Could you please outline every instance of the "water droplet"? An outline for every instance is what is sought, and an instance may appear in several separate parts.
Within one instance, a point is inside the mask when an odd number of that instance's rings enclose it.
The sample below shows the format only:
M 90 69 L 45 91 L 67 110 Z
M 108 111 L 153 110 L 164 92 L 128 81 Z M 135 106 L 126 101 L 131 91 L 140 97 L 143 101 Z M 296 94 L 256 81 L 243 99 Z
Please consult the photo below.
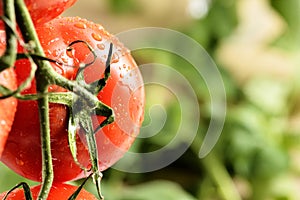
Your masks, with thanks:
M 20 166 L 23 166 L 24 165 L 24 161 L 20 160 L 21 159 L 16 158 L 16 164 Z
M 96 33 L 92 33 L 92 37 L 97 41 L 101 41 L 102 39 L 101 35 L 100 35 Z
M 52 53 L 53 56 L 56 57 L 60 54 L 59 53 L 57 50 L 54 50 Z
M 103 44 L 97 44 L 97 48 L 101 50 L 104 50 L 105 49 L 105 45 Z
M 63 63 L 68 63 L 68 59 L 63 57 L 64 58 L 61 58 Z
M 110 143 L 109 139 L 105 137 L 104 142 L 103 141 L 104 145 L 108 145 Z
M 6 121 L 5 120 L 1 120 L 0 124 L 3 126 L 6 125 Z
M 142 114 L 139 118 L 139 124 L 143 124 L 142 123 L 144 120 L 144 118 Z
M 66 52 L 67 56 L 69 56 L 71 58 L 75 57 L 74 56 L 74 49 L 67 49 Z
M 86 29 L 87 26 L 85 26 L 87 25 L 81 22 L 79 22 L 74 25 L 74 26 L 81 29 Z
M 119 58 L 118 54 L 114 53 L 112 57 L 112 61 L 110 62 L 115 63 L 119 62 Z

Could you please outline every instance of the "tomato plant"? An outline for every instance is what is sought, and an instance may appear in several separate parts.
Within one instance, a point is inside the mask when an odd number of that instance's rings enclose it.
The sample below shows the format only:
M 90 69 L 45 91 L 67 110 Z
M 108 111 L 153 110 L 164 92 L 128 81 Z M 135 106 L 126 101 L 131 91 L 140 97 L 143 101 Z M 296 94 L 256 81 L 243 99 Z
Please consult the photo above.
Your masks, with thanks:
M 89 63 L 93 57 L 90 49 L 83 43 L 79 43 L 69 46 L 74 41 L 84 41 L 94 49 L 97 56 L 96 61 L 84 70 L 84 78 L 87 83 L 91 83 L 98 80 L 103 77 L 109 46 L 113 42 L 113 50 L 110 68 L 110 75 L 105 86 L 97 96 L 99 100 L 112 108 L 115 114 L 115 121 L 96 132 L 95 134 L 101 171 L 109 167 L 122 157 L 131 145 L 138 133 L 143 119 L 144 103 L 144 91 L 142 78 L 135 62 L 127 49 L 113 36 L 106 31 L 101 26 L 80 18 L 57 18 L 41 26 L 36 29 L 42 46 L 47 57 L 62 63 L 63 65 L 57 63 L 52 65 L 56 72 L 71 80 L 76 78 L 78 67 L 81 63 Z M 11 132 L 8 138 L 6 146 L 1 159 L 8 166 L 19 174 L 29 179 L 37 181 L 41 181 L 42 158 L 41 153 L 40 128 L 38 113 L 38 106 L 36 101 L 19 101 L 15 118 Z M 54 177 L 54 181 L 67 181 L 81 177 L 84 175 L 83 171 L 74 161 L 68 145 L 68 127 L 69 109 L 64 105 L 51 103 L 50 106 L 50 120 L 51 146 L 53 159 Z M 84 133 L 82 129 L 78 129 L 77 140 L 77 156 L 80 164 L 86 167 L 90 167 L 90 161 L 84 137 Z M 29 61 L 24 59 L 15 63 L 18 82 L 21 82 L 28 76 L 30 69 Z M 104 120 L 104 117 L 96 116 L 92 116 L 94 129 Z M 49 92 L 62 92 L 66 90 L 53 85 L 48 88 Z M 31 87 L 22 92 L 28 94 L 36 93 L 35 83 L 32 83 Z
M 17 101 L 15 98 L 11 97 L 12 98 L 8 98 L 0 100 L 0 158 L 4 147 L 5 143 L 12 125 L 12 124 L 16 110 L 17 105 Z M 17 88 L 17 83 L 16 76 L 14 70 L 11 68 L 5 70 L 0 73 L 0 85 L 4 86 L 12 90 Z M 0 33 L 0 54 L 4 54 L 3 53 L 5 49 L 5 41 L 4 32 Z
M 61 183 L 57 183 L 52 186 L 49 195 L 47 199 L 50 200 L 55 200 L 59 199 L 64 200 L 69 198 L 77 189 L 77 187 L 75 186 L 70 185 Z M 25 199 L 24 190 L 22 189 L 16 189 L 9 194 L 6 199 L 9 200 L 27 200 Z M 94 200 L 98 199 L 95 196 L 83 189 L 82 189 L 76 199 L 77 200 Z M 33 199 L 37 199 L 37 197 L 41 187 L 41 185 L 37 185 L 29 189 L 31 190 Z M 5 193 L 0 194 L 0 199 L 3 199 L 7 192 L 3 192 Z
M 39 25 L 47 22 L 53 19 L 58 16 L 64 11 L 71 6 L 77 1 L 75 0 L 47 0 L 26 0 L 24 1 L 27 7 L 33 21 L 35 25 Z M 0 15 L 3 15 L 3 1 L 0 1 Z

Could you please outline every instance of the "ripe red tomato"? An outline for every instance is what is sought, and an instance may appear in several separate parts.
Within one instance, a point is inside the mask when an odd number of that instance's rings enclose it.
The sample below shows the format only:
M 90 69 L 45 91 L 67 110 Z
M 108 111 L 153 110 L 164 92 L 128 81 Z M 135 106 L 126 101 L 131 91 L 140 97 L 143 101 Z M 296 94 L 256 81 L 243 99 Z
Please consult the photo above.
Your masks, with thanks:
M 58 200 L 56 199 L 64 200 L 68 199 L 77 189 L 77 187 L 66 184 L 59 183 L 55 183 L 52 187 L 50 191 L 49 195 L 47 199 L 50 200 Z M 7 200 L 25 200 L 24 190 L 20 188 L 15 190 L 11 193 L 8 195 Z M 82 189 L 76 199 L 79 200 L 98 200 L 95 196 L 83 189 Z M 40 191 L 40 185 L 33 187 L 31 189 L 33 199 L 37 199 L 39 191 Z M 0 199 L 5 198 L 3 197 L 7 194 L 6 193 L 5 191 L 4 193 L 0 194 Z
M 11 97 L 6 99 L 0 100 L 0 158 L 4 147 L 5 143 L 11 128 L 16 110 L 17 105 L 17 101 L 16 99 Z M 12 68 L 4 70 L 0 74 L 0 85 L 7 87 L 12 90 L 16 89 L 17 85 L 17 83 L 16 76 L 14 70 Z M 4 32 L 0 32 L 0 55 L 2 55 L 5 49 L 5 37 Z
M 103 27 L 79 18 L 58 18 L 38 28 L 37 32 L 47 57 L 71 65 L 77 66 L 83 62 L 88 63 L 92 58 L 91 53 L 85 44 L 81 43 L 74 44 L 72 51 L 66 51 L 67 47 L 72 41 L 81 40 L 85 41 L 94 48 L 98 56 L 96 62 L 85 70 L 84 75 L 87 82 L 96 81 L 103 76 L 110 43 L 114 44 L 111 68 L 111 75 L 108 80 L 106 85 L 98 95 L 98 99 L 113 109 L 115 114 L 115 122 L 98 131 L 95 136 L 97 141 L 100 167 L 101 171 L 109 167 L 122 157 L 131 145 L 138 133 L 143 119 L 144 105 L 144 91 L 142 77 L 135 62 L 129 52 L 118 40 L 103 29 Z M 8 166 L 19 174 L 29 179 L 37 181 L 41 181 L 41 158 L 39 122 L 37 105 L 37 101 L 19 101 L 16 115 L 10 136 L 9 137 L 1 160 Z M 83 172 L 74 162 L 68 146 L 68 135 L 67 131 L 68 115 L 68 110 L 66 106 L 57 104 L 50 104 L 50 120 L 51 144 L 53 160 L 54 174 L 54 181 L 67 181 L 83 176 Z M 80 133 L 77 140 L 78 156 L 80 163 L 86 167 L 90 165 L 87 148 L 84 142 L 80 139 L 83 133 Z M 18 81 L 22 81 L 28 75 L 30 67 L 27 60 L 21 60 L 16 63 L 16 69 Z M 51 64 L 56 71 L 69 79 L 74 79 L 78 68 Z M 103 121 L 103 117 L 93 117 L 93 122 L 95 126 Z M 33 83 L 30 88 L 24 91 L 24 93 L 35 93 L 35 86 Z M 51 91 L 65 91 L 60 88 L 53 86 L 48 89 Z
M 0 158 L 3 151 L 5 143 L 11 128 L 16 110 L 17 104 L 17 100 L 11 97 L 6 99 L 0 100 Z M 9 69 L 2 71 L 0 74 L 0 84 L 7 87 L 11 89 L 16 89 L 16 77 L 14 72 L 13 69 Z
M 47 22 L 55 18 L 65 11 L 68 8 L 73 5 L 76 1 L 77 0 L 24 0 L 27 7 L 30 13 L 32 19 L 35 25 L 39 25 Z M 0 1 L 0 15 L 3 15 L 3 3 L 4 2 Z M 3 30 L 3 25 L 1 21 L 1 27 Z

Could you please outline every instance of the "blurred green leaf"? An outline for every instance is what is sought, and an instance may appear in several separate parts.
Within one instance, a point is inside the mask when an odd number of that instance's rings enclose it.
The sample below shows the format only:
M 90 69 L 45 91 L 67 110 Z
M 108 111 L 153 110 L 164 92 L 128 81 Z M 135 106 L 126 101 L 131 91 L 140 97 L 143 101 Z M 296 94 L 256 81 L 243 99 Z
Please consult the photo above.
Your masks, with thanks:
M 6 191 L 10 190 L 12 188 L 16 185 L 21 182 L 25 182 L 30 185 L 36 185 L 39 183 L 31 181 L 25 178 L 20 176 L 12 171 L 12 170 L 7 167 L 1 162 L 0 163 L 0 193 Z
M 138 7 L 137 3 L 139 2 L 132 0 L 108 0 L 109 2 L 110 7 L 111 11 L 112 11 L 116 14 L 130 14 L 134 13 L 138 11 Z
M 288 157 L 287 153 L 280 149 L 269 145 L 270 146 L 265 146 L 258 149 L 257 150 L 253 160 L 252 171 L 251 173 L 252 175 L 251 179 L 270 179 L 274 178 L 278 176 L 288 168 Z
M 294 49 L 299 49 L 300 35 L 300 14 L 299 10 L 300 8 L 300 4 L 299 0 L 271 0 L 271 4 L 278 13 L 282 16 L 285 21 L 287 25 L 287 27 L 284 33 L 275 41 L 274 40 L 274 44 L 280 47 L 293 50 Z
M 111 198 L 109 194 L 106 195 L 107 198 L 111 200 L 151 200 L 155 199 L 170 200 L 197 200 L 194 198 L 186 192 L 177 184 L 173 182 L 167 181 L 161 181 L 157 180 L 159 181 L 154 181 L 137 185 L 138 186 L 130 186 L 125 187 L 114 198 Z
M 246 85 L 244 91 L 246 96 L 249 100 L 251 102 L 260 109 L 264 112 L 273 115 L 279 115 L 286 114 L 289 109 L 287 105 L 288 98 L 292 88 L 291 87 L 290 83 L 285 82 L 274 79 L 271 79 L 267 77 L 261 77 L 259 78 L 255 78 L 249 81 Z

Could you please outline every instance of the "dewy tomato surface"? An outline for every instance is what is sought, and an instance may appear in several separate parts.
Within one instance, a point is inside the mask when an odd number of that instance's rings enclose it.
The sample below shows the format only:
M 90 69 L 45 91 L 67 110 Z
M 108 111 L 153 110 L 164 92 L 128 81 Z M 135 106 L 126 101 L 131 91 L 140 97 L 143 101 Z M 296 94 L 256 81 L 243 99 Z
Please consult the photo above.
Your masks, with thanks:
M 0 100 L 0 158 L 3 151 L 9 132 L 10 132 L 17 106 L 17 101 L 15 98 L 11 97 L 9 98 Z M 12 68 L 4 70 L 0 74 L 0 85 L 4 86 L 12 90 L 16 89 L 17 85 L 17 81 L 15 72 L 14 72 L 13 68 Z M 1 31 L 0 32 L 0 55 L 4 54 L 5 48 L 5 33 Z
M 113 43 L 113 50 L 111 64 L 111 75 L 108 80 L 106 85 L 98 95 L 98 99 L 109 106 L 114 110 L 115 120 L 116 121 L 100 130 L 95 134 L 97 142 L 100 165 L 100 170 L 105 170 L 121 158 L 131 145 L 138 133 L 143 120 L 144 106 L 144 90 L 142 77 L 136 64 L 129 51 L 113 36 L 104 30 L 102 26 L 87 21 L 79 18 L 58 18 L 38 28 L 37 32 L 47 57 L 69 65 L 56 65 L 52 63 L 53 68 L 60 74 L 69 79 L 75 79 L 79 64 L 83 62 L 86 63 L 90 62 L 92 58 L 91 52 L 84 43 L 78 43 L 72 46 L 72 51 L 66 49 L 71 42 L 78 40 L 82 40 L 88 43 L 95 51 L 98 57 L 94 64 L 87 68 L 84 72 L 84 77 L 87 82 L 93 82 L 103 77 L 106 61 L 108 54 L 110 43 Z M 38 110 L 36 101 L 19 101 L 15 120 L 3 154 L 2 161 L 17 173 L 27 178 L 37 181 L 41 181 L 41 170 L 42 166 Z M 54 181 L 66 181 L 82 177 L 82 169 L 75 164 L 71 155 L 68 144 L 68 135 L 67 128 L 69 112 L 66 106 L 51 103 L 50 106 L 51 147 L 52 151 L 54 172 Z M 90 164 L 86 144 L 81 139 L 84 133 L 81 129 L 78 134 L 77 143 L 78 159 L 81 164 L 87 168 Z M 27 77 L 30 69 L 30 66 L 27 60 L 21 60 L 16 63 L 16 70 L 19 83 Z M 95 127 L 103 121 L 103 117 L 99 117 L 93 116 L 93 123 Z M 35 93 L 35 86 L 33 82 L 32 86 L 23 92 L 25 94 Z M 55 86 L 50 86 L 49 91 L 55 92 L 64 90 Z

